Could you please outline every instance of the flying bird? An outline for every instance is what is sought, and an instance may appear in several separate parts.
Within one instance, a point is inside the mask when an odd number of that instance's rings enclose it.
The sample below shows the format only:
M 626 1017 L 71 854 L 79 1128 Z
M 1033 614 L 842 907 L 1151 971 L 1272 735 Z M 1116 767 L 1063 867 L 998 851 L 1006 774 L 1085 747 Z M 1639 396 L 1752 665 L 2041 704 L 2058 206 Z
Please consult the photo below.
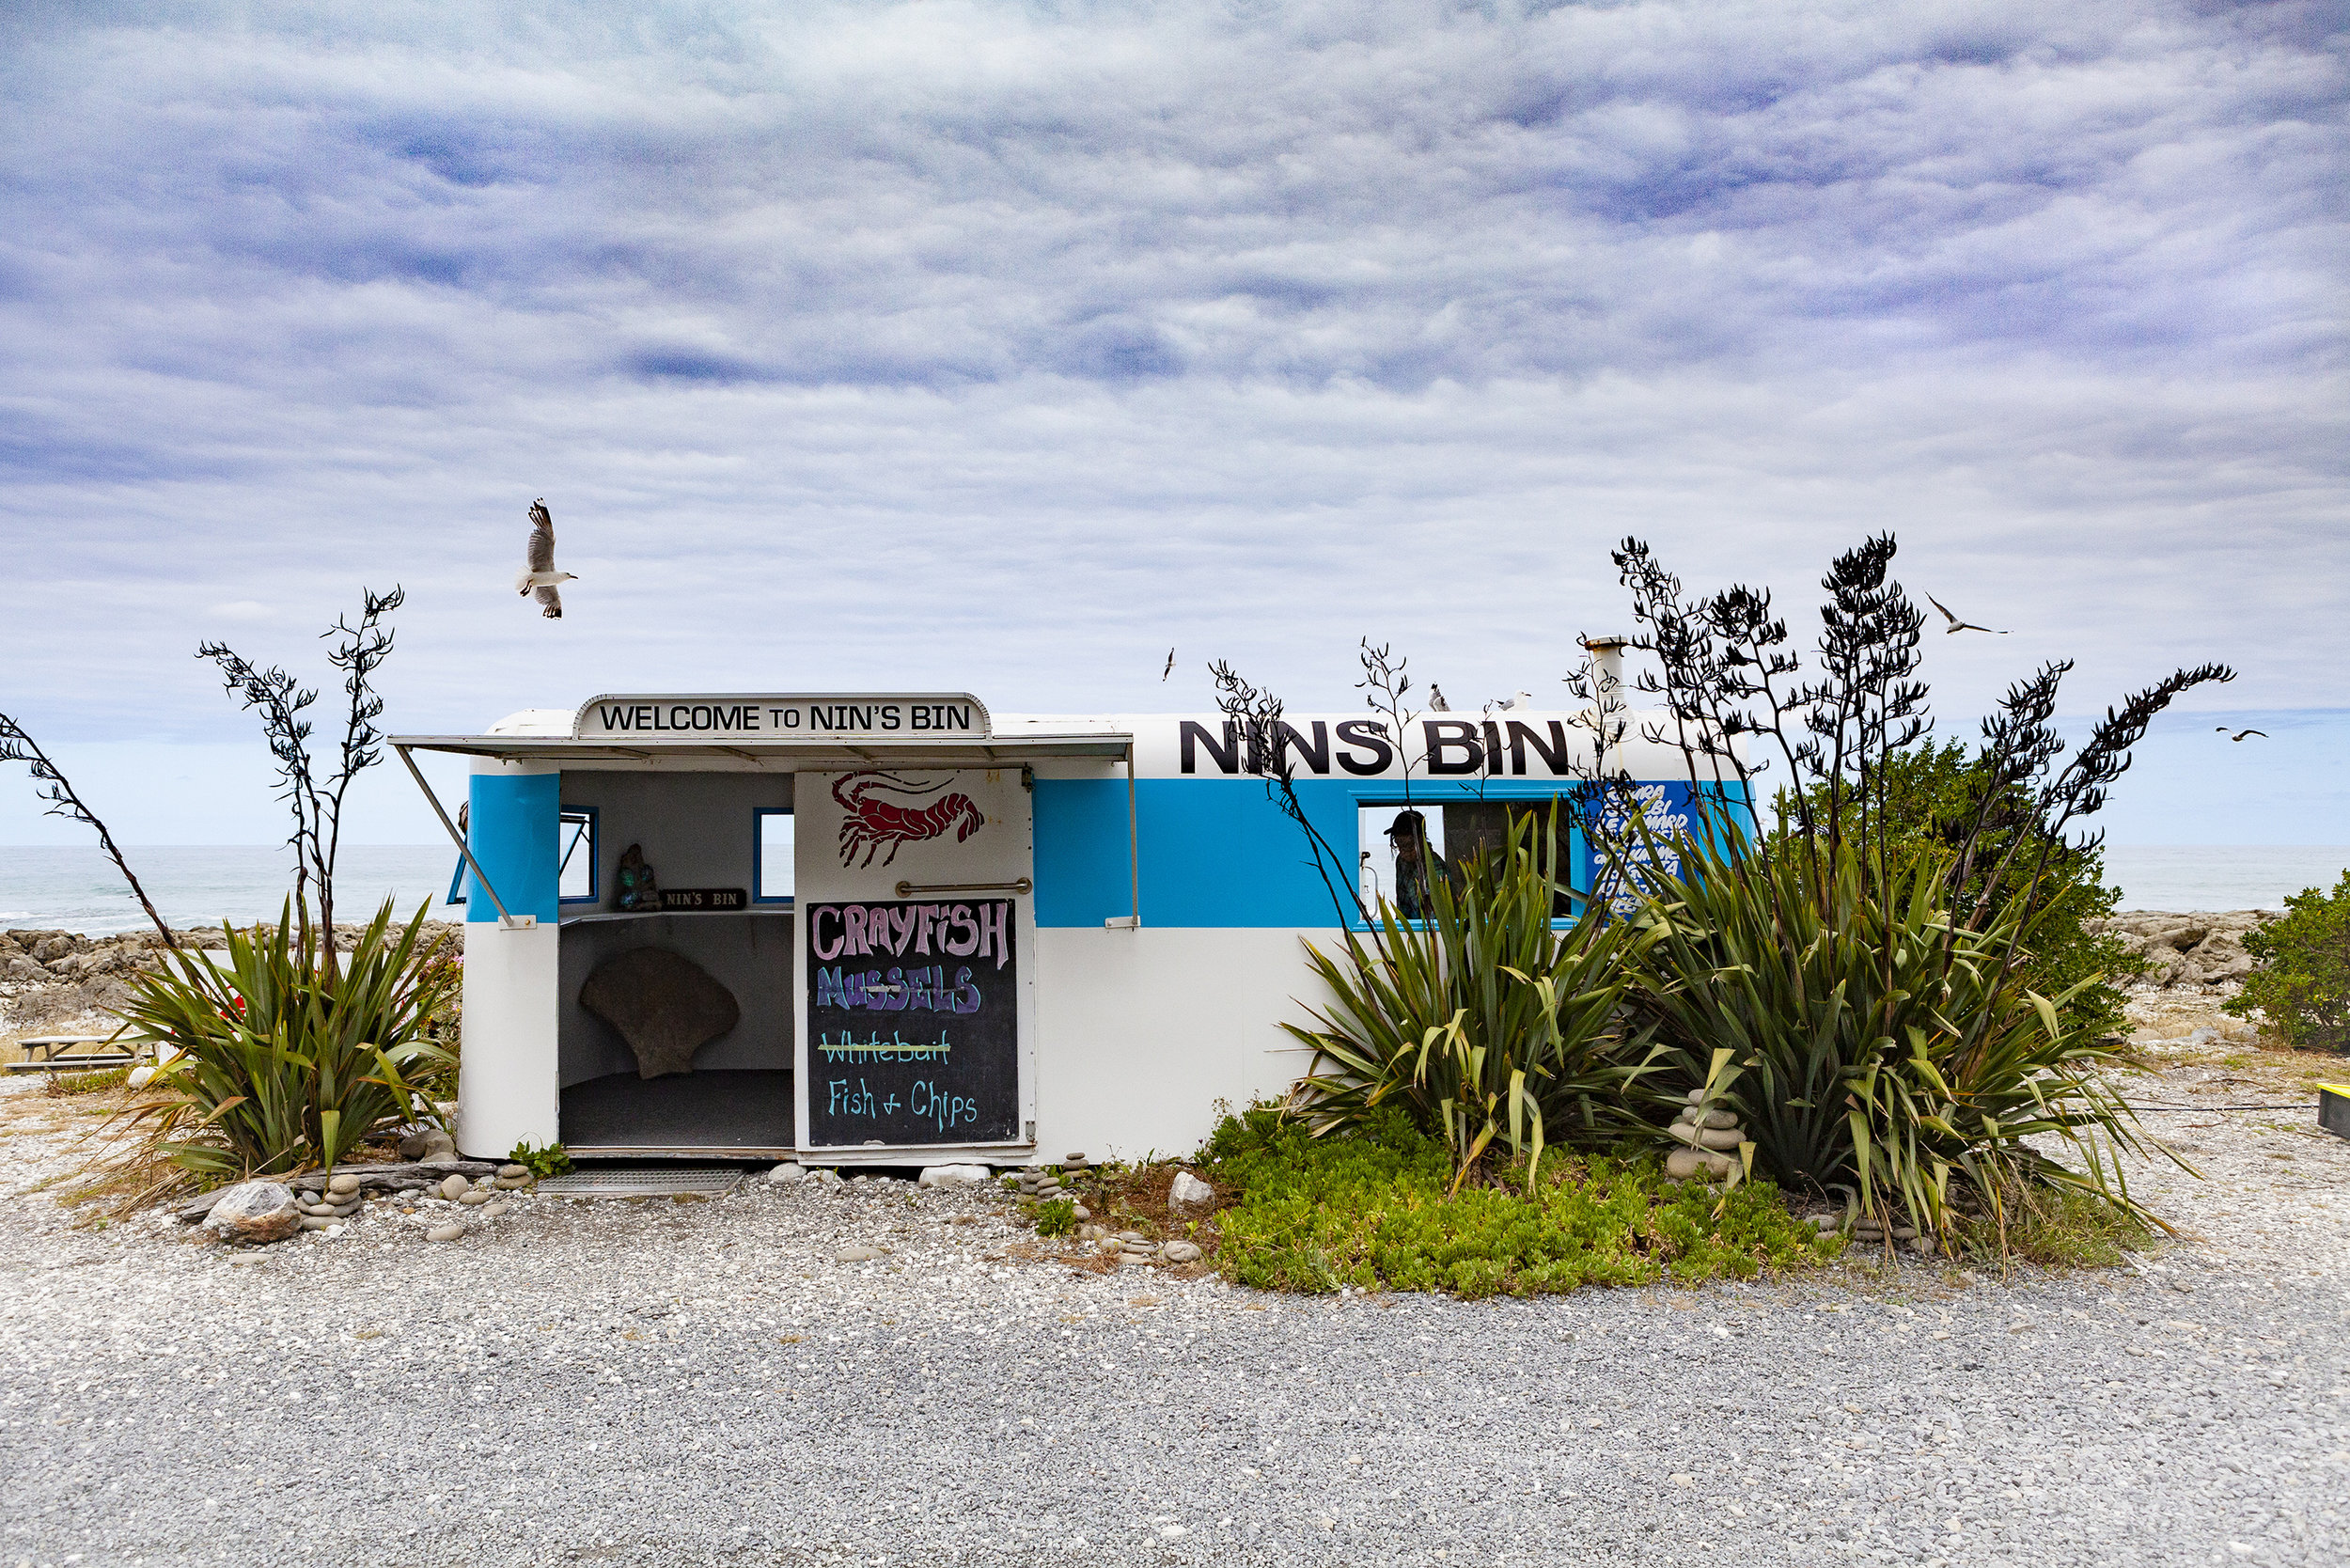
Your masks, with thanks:
M 2231 733 L 2226 726 L 2216 727 L 2217 733 L 2229 734 L 2232 741 L 2239 743 L 2248 736 L 2260 736 L 2267 739 L 2265 732 L 2253 729 L 2248 729 Z
M 517 580 L 518 592 L 525 597 L 535 595 L 546 619 L 561 619 L 562 609 L 557 583 L 576 579 L 574 574 L 555 570 L 555 539 L 552 518 L 542 497 L 535 501 L 528 513 L 532 526 L 526 547 L 526 571 Z
M 1175 666 L 1175 649 L 1169 649 L 1162 677 L 1163 683 L 1171 676 L 1172 670 Z
M 1430 688 L 1430 706 L 1433 711 L 1442 713 L 1450 711 L 1450 706 L 1442 694 L 1440 686 L 1432 682 Z
M 1946 628 L 1946 635 L 1953 635 L 1961 631 L 1971 630 L 1998 635 L 2010 635 L 2005 631 L 1998 631 L 1962 621 L 1930 594 L 1927 598 L 1950 623 Z

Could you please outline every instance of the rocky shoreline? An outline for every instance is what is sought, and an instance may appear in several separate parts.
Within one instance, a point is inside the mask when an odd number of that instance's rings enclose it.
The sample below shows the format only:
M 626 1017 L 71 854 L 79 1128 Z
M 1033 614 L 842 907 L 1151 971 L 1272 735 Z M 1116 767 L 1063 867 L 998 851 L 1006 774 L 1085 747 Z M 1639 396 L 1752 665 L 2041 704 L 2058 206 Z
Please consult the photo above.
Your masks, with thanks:
M 2239 910 L 2222 912 L 2125 911 L 2084 925 L 2092 933 L 2111 935 L 2151 966 L 2145 974 L 2123 983 L 2123 991 L 2170 990 L 2176 988 L 2225 989 L 2224 995 L 2233 995 L 2242 978 L 2254 967 L 2254 961 L 2242 946 L 2245 934 L 2280 917 L 2280 910 Z
M 96 936 L 62 930 L 19 928 L 0 932 L 0 1034 L 14 1036 L 42 1030 L 111 1029 L 115 1024 L 105 1013 L 128 999 L 130 976 L 157 969 L 165 948 L 160 933 L 150 930 Z M 175 929 L 173 935 L 184 949 L 225 950 L 225 934 L 218 925 Z M 427 922 L 426 933 L 462 943 L 462 925 L 450 922 Z M 352 950 L 363 927 L 338 923 L 336 933 L 337 950 Z

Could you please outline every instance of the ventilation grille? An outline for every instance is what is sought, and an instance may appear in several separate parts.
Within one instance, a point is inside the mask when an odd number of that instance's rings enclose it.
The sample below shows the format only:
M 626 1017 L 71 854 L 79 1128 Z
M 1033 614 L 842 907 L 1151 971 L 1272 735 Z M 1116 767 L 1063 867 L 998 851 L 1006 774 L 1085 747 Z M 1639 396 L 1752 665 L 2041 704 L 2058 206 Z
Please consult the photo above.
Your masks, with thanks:
M 687 1194 L 718 1195 L 733 1191 L 744 1178 L 741 1170 L 720 1168 L 682 1168 L 578 1170 L 567 1175 L 541 1180 L 536 1188 L 541 1194 L 565 1197 L 634 1197 Z

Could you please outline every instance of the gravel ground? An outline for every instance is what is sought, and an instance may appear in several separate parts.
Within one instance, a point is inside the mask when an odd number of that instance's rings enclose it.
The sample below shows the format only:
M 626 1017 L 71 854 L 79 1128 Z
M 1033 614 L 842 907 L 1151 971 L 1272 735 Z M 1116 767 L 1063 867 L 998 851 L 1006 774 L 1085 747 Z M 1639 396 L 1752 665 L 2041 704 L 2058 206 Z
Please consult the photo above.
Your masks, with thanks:
M 886 1183 L 765 1186 L 705 1202 L 531 1200 L 454 1245 L 425 1242 L 420 1220 L 374 1210 L 348 1232 L 244 1253 L 196 1243 L 161 1219 L 86 1230 L 30 1183 L 63 1167 L 74 1112 L 17 1082 L 0 1090 L 7 1224 L 0 1231 L 0 1563 L 674 1564 L 1446 1563 L 2339 1563 L 2350 1560 L 2350 1145 L 2309 1131 L 2309 1113 L 2158 1111 L 2210 1179 L 2141 1170 L 2142 1190 L 2189 1234 L 2126 1269 L 1982 1279 L 1936 1267 L 1850 1265 L 1794 1281 L 1467 1304 L 1422 1297 L 1279 1299 L 1149 1266 L 1098 1278 L 1021 1256 L 1001 1199 Z M 2307 1097 L 2297 1078 L 2233 1065 L 2176 1042 L 2132 1090 L 2166 1105 Z M 831 1261 L 856 1242 L 893 1249 L 877 1262 Z

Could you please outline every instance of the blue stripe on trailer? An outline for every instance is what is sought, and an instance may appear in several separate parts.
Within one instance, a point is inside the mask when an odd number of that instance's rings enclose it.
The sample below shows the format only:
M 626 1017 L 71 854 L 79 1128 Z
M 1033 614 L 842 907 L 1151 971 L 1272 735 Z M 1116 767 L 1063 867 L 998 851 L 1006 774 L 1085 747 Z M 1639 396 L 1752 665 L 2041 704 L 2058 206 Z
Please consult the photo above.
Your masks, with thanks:
M 1330 892 L 1314 868 L 1306 838 L 1256 779 L 1144 778 L 1136 782 L 1142 916 L 1145 927 L 1289 928 L 1332 926 L 1337 918 Z M 1133 912 L 1128 862 L 1126 783 L 1120 779 L 1037 781 L 1035 796 L 1035 913 L 1040 927 L 1093 927 Z M 1358 851 L 1358 808 L 1402 803 L 1401 783 L 1391 779 L 1351 782 L 1299 779 L 1298 799 L 1344 868 L 1352 869 Z M 1482 785 L 1414 779 L 1410 798 L 1423 807 L 1475 800 L 1544 800 L 1559 792 L 1558 782 L 1491 778 Z M 1579 870 L 1585 861 L 1577 834 L 1572 851 Z

